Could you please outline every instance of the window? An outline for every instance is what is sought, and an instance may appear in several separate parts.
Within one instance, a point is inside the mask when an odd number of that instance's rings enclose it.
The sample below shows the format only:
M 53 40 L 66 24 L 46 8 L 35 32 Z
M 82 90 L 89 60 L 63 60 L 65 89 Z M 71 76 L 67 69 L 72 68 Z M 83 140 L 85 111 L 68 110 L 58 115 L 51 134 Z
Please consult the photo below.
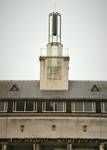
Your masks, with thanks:
M 17 111 L 20 112 L 24 112 L 22 111 L 26 112 L 30 112 L 35 111 L 37 110 L 36 105 L 37 107 L 36 102 L 30 101 L 18 101 L 14 103 L 14 111 L 17 112 Z
M 53 79 L 57 79 L 61 78 L 61 66 L 48 66 L 47 69 L 47 77 Z
M 95 112 L 95 103 L 89 102 L 85 102 L 83 103 L 84 105 L 84 112 Z
M 55 109 L 55 111 L 60 111 L 58 112 L 65 111 L 64 104 L 65 103 L 60 102 L 56 102 L 54 103 L 55 107 L 54 105 Z
M 26 101 L 25 104 L 25 111 L 37 111 L 37 102 L 31 101 Z
M 72 112 L 95 112 L 95 103 L 93 102 L 73 102 L 72 104 L 71 102 Z
M 9 101 L 8 103 L 8 107 L 7 111 L 8 113 L 12 113 L 13 111 L 13 101 Z
M 0 112 L 7 112 L 7 104 L 8 106 L 7 102 L 0 102 Z
M 14 84 L 11 88 L 10 91 L 19 91 L 18 87 Z
M 79 112 L 83 111 L 83 103 L 81 102 L 77 102 L 73 104 L 74 106 L 74 110 L 75 112 Z
M 33 111 L 34 109 L 34 102 L 32 102 L 28 101 L 27 103 L 26 101 L 26 105 L 25 103 L 26 107 L 25 110 L 28 111 Z
M 42 106 L 43 106 L 43 112 L 65 112 L 65 103 L 63 102 L 44 102 Z
M 54 111 L 54 107 L 53 102 L 47 102 L 46 104 L 45 102 L 44 109 L 46 111 Z
M 26 102 L 22 101 L 19 101 L 15 103 L 15 107 L 16 111 L 24 111 L 24 103 Z
M 101 112 L 103 113 L 107 113 L 107 102 L 102 102 L 101 105 Z
M 96 104 L 96 113 L 101 113 L 101 102 L 97 101 Z

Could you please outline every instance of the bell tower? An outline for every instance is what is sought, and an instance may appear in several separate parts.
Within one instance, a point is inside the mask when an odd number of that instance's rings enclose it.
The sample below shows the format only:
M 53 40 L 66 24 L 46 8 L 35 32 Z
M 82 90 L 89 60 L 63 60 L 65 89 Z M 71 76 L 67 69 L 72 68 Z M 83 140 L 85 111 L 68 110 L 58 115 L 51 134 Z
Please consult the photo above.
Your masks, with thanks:
M 63 45 L 61 43 L 61 14 L 57 12 L 53 12 L 49 14 L 49 25 L 48 42 L 47 46 L 46 55 L 42 56 L 40 56 L 40 90 L 68 90 L 68 72 L 69 60 L 69 56 L 68 56 L 64 54 Z

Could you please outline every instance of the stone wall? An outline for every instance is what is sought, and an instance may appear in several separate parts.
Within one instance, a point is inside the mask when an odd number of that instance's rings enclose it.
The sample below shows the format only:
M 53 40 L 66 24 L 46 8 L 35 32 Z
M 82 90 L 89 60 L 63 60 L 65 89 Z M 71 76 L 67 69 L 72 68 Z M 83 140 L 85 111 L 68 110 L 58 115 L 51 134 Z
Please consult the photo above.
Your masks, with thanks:
M 107 118 L 103 118 L 87 117 L 45 117 L 0 117 L 0 138 L 85 138 L 107 139 Z
M 61 59 L 62 61 L 61 66 L 60 64 L 61 68 L 61 78 L 57 79 L 53 78 L 55 79 L 49 79 L 47 76 L 47 72 L 48 72 L 47 68 L 48 64 L 49 66 L 48 61 L 50 58 L 46 57 L 41 57 L 40 60 L 40 89 L 43 90 L 68 90 L 68 73 L 69 61 L 69 57 L 64 57 L 58 58 L 56 59 Z

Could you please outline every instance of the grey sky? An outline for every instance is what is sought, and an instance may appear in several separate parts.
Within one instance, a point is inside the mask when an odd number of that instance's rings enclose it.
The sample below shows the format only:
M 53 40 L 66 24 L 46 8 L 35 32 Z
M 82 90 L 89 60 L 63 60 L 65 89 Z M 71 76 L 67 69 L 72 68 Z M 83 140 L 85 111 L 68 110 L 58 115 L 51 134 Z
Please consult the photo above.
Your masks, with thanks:
M 29 80 L 39 79 L 39 63 L 40 49 L 45 48 L 48 41 L 48 16 L 49 12 L 53 11 L 54 3 L 56 3 L 56 10 L 62 14 L 62 43 L 64 46 L 64 48 L 69 48 L 70 65 L 69 79 L 74 80 L 107 80 L 107 0 L 0 0 L 0 79 L 3 80 L 22 80 L 31 79 Z

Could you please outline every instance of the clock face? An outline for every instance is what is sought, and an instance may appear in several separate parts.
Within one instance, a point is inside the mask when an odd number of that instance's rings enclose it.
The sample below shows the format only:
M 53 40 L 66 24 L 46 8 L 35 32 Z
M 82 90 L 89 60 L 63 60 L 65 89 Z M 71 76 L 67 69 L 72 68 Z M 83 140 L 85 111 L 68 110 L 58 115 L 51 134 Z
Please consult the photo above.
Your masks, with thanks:
M 47 77 L 50 78 L 54 78 L 52 79 L 56 78 L 54 79 L 61 78 L 61 66 L 48 66 L 47 69 Z

